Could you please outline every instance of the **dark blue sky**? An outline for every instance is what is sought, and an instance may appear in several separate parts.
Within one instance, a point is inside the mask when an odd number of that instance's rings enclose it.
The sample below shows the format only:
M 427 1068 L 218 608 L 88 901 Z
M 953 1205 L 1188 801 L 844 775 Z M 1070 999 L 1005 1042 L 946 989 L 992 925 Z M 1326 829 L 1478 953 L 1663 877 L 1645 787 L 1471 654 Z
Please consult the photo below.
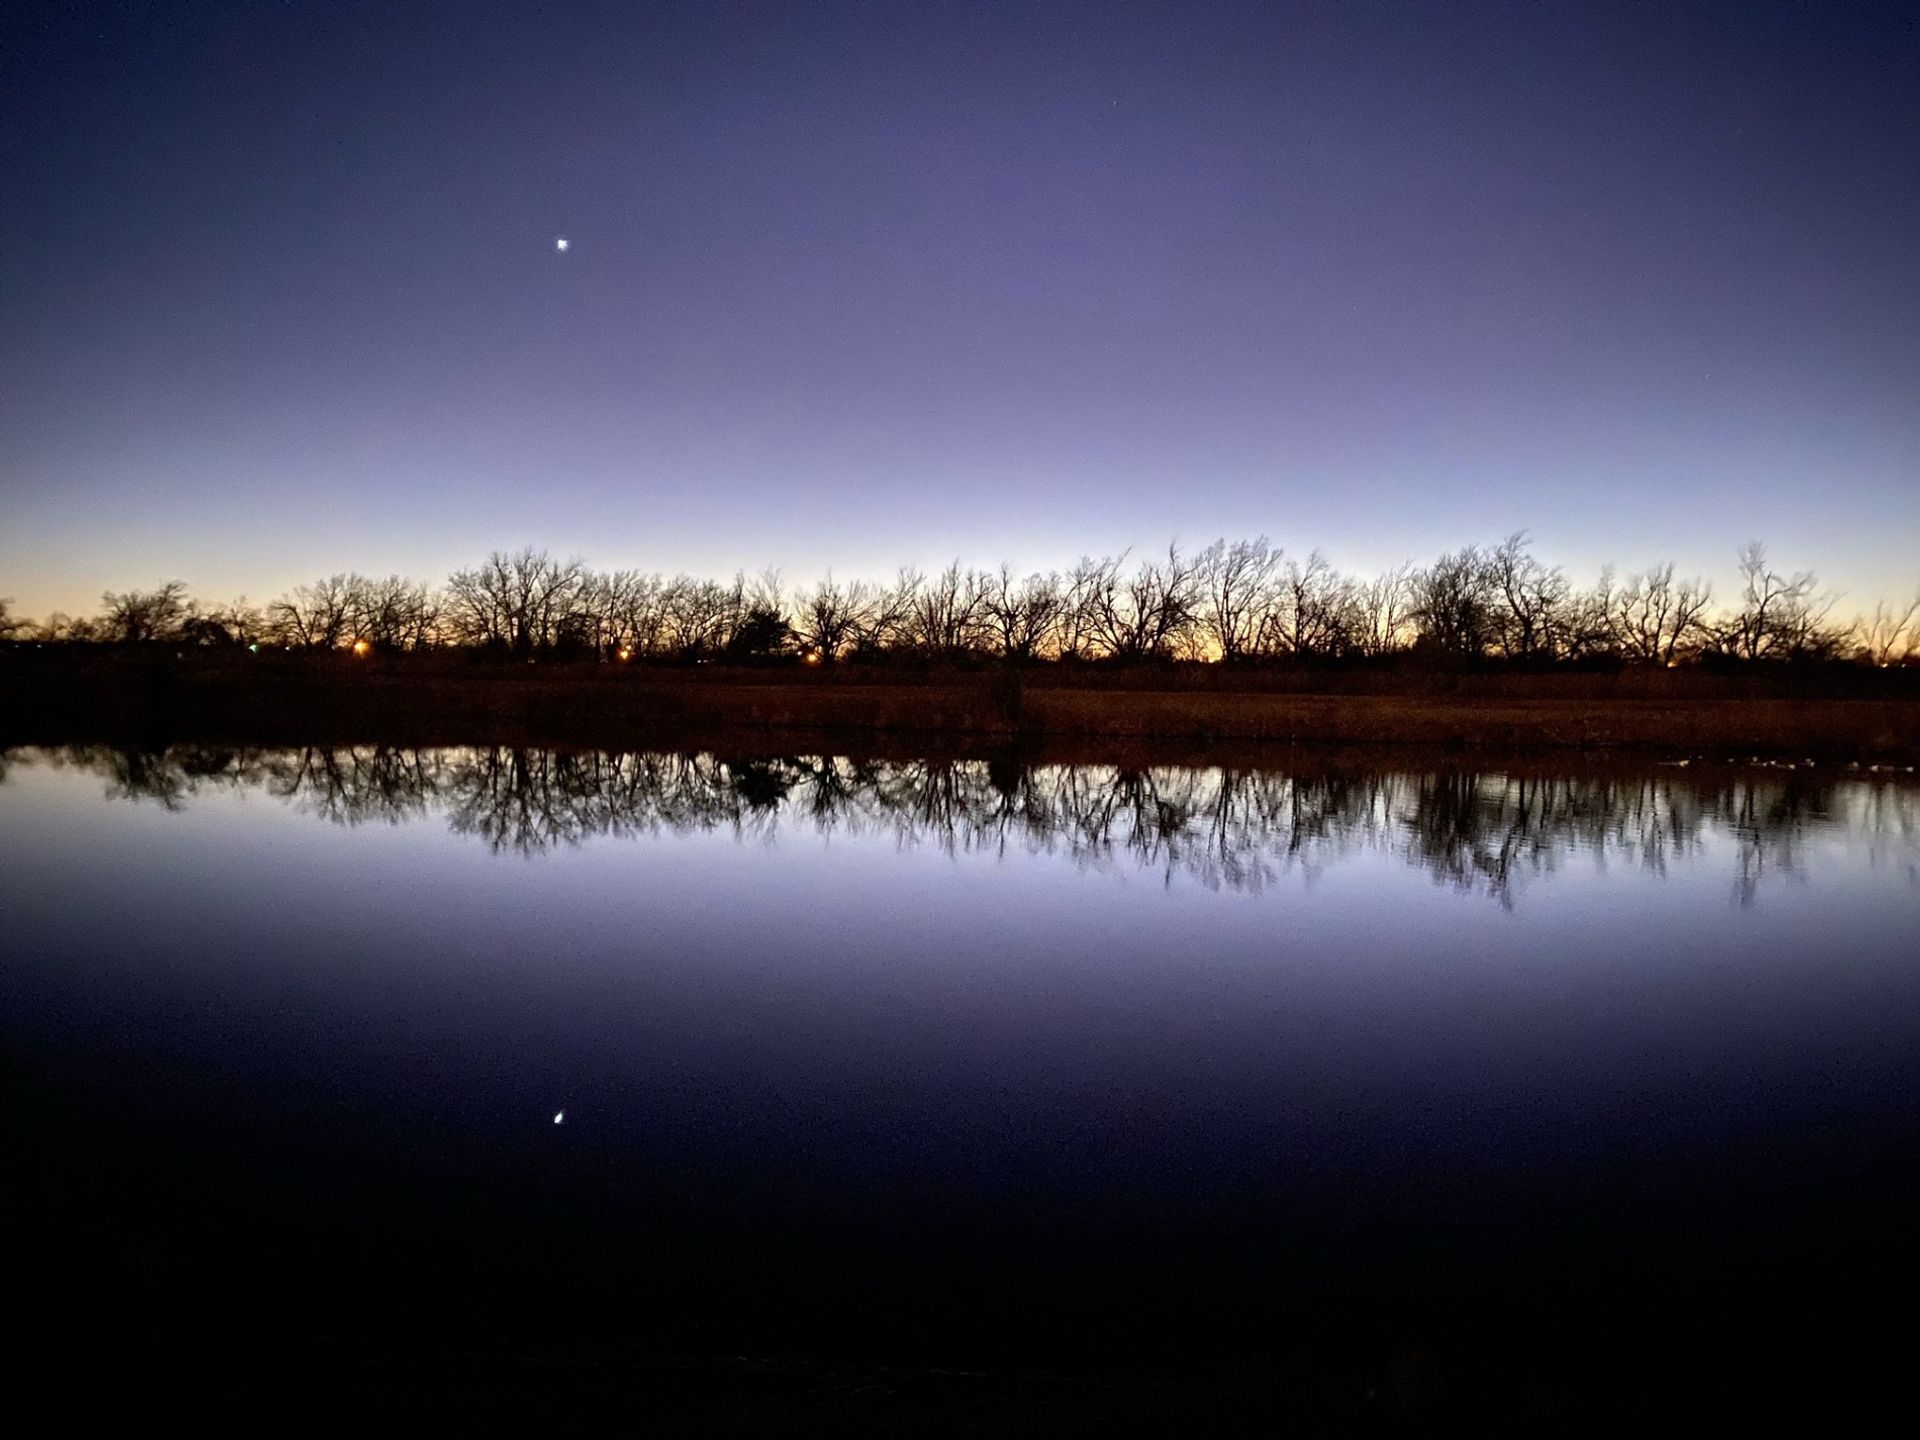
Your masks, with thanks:
M 1542 553 L 1578 574 L 1670 557 L 1726 582 L 1736 545 L 1755 535 L 1867 602 L 1920 580 L 1920 19 L 1914 6 L 921 4 L 10 6 L 0 91 L 0 589 L 29 614 L 90 608 L 99 591 L 181 577 L 208 596 L 271 594 L 337 568 L 437 577 L 493 547 L 534 543 L 610 566 L 882 575 L 901 562 L 1064 564 L 1079 554 L 1256 533 L 1361 570 L 1530 526 Z

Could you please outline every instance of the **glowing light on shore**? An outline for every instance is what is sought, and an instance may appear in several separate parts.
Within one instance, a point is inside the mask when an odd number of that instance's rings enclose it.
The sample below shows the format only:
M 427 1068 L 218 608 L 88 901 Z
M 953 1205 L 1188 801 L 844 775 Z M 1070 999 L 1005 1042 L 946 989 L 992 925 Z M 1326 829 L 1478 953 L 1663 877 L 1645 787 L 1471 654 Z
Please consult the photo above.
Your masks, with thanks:
M 353 642 L 352 648 L 354 655 L 363 657 L 368 654 L 371 648 L 369 642 L 363 639 L 360 639 Z

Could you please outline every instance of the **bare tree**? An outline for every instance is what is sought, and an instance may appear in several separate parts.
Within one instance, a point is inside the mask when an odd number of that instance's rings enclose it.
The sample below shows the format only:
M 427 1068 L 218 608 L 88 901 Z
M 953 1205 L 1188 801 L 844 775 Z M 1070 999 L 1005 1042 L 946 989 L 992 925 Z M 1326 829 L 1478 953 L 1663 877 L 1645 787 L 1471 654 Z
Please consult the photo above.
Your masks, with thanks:
M 1826 619 L 1838 597 L 1819 594 L 1817 577 L 1810 570 L 1786 576 L 1770 568 L 1764 543 L 1755 540 L 1743 547 L 1738 558 L 1742 587 L 1737 609 L 1719 626 L 1718 641 L 1727 652 L 1741 659 L 1755 660 L 1767 657 L 1806 657 L 1837 649 L 1838 637 L 1826 627 Z
M 10 641 L 29 631 L 29 622 L 12 614 L 11 609 L 13 602 L 11 597 L 0 597 L 0 642 Z
M 1357 646 L 1363 654 L 1378 657 L 1391 654 L 1402 648 L 1411 639 L 1415 598 L 1415 569 L 1410 560 L 1388 570 L 1356 589 Z
M 684 658 L 696 655 L 706 642 L 713 625 L 712 606 L 706 603 L 700 593 L 703 584 L 684 574 L 679 574 L 664 582 L 661 600 L 661 654 Z
M 851 646 L 873 609 L 875 598 L 872 588 L 864 582 L 857 581 L 844 584 L 835 581 L 830 573 L 799 598 L 796 608 L 796 632 L 803 650 L 827 663 L 833 663 Z
M 1494 593 L 1494 639 L 1504 655 L 1518 659 L 1551 659 L 1560 655 L 1569 621 L 1570 586 L 1559 567 L 1547 567 L 1529 553 L 1527 532 L 1515 531 L 1486 558 L 1487 582 Z
M 175 640 L 181 627 L 192 615 L 184 582 L 170 581 L 150 592 L 103 593 L 99 635 L 106 641 L 125 644 L 140 644 Z
M 1421 641 L 1444 654 L 1480 657 L 1492 641 L 1494 592 L 1485 557 L 1476 547 L 1469 546 L 1441 557 L 1415 577 L 1415 618 Z
M 1620 590 L 1608 592 L 1606 616 L 1610 637 L 1626 659 L 1672 665 L 1683 648 L 1707 633 L 1702 622 L 1711 600 L 1711 585 L 1696 579 L 1675 581 L 1673 564 L 1668 562 L 1632 576 Z
M 1871 617 L 1862 622 L 1860 629 L 1862 654 L 1868 662 L 1881 667 L 1909 663 L 1920 657 L 1920 591 L 1902 609 L 1882 601 L 1877 604 Z
M 454 643 L 477 648 L 505 648 L 510 641 L 511 627 L 508 617 L 509 597 L 505 578 L 496 562 L 500 559 L 497 553 L 483 565 L 451 574 L 446 583 L 446 620 Z
M 266 640 L 268 633 L 268 622 L 264 612 L 248 603 L 245 597 L 241 596 L 226 604 L 213 607 L 208 613 L 209 617 L 229 633 L 234 643 L 241 645 L 254 645 Z
M 1012 659 L 1029 660 L 1046 652 L 1053 641 L 1064 603 L 1059 577 L 1054 574 L 1032 574 L 1017 582 L 1009 565 L 1003 564 L 989 580 L 983 602 L 983 629 L 1000 654 Z
M 717 649 L 724 650 L 734 647 L 741 628 L 753 607 L 751 586 L 743 570 L 737 571 L 729 584 L 714 586 L 711 592 L 716 602 L 714 613 L 716 621 L 714 644 Z
M 1110 574 L 1118 565 L 1118 560 L 1083 557 L 1065 579 L 1062 594 L 1062 607 L 1058 628 L 1057 649 L 1062 658 L 1089 659 L 1096 653 L 1098 646 L 1096 617 L 1098 597 L 1104 593 L 1110 581 Z
M 683 659 L 698 659 L 710 652 L 723 650 L 732 637 L 744 600 L 743 586 L 737 579 L 734 587 L 681 575 L 669 582 L 663 597 L 663 628 L 667 650 Z
M 1317 549 L 1303 563 L 1288 560 L 1282 569 L 1277 589 L 1277 603 L 1270 609 L 1262 645 L 1271 652 L 1305 657 L 1336 653 L 1345 646 L 1352 615 L 1347 584 Z
M 552 648 L 575 620 L 586 572 L 580 561 L 555 562 L 545 551 L 529 547 L 513 555 L 495 551 L 481 567 L 455 572 L 447 582 L 447 618 L 457 638 L 467 645 L 503 647 L 519 658 L 531 658 L 535 652 Z
M 354 575 L 348 577 L 349 626 L 354 640 L 363 640 L 380 650 L 393 651 L 420 648 L 426 638 L 433 601 L 426 587 L 395 574 L 378 581 Z
M 785 616 L 788 608 L 782 573 L 778 567 L 770 566 L 762 569 L 750 582 L 745 583 L 746 602 L 749 608 L 776 613 Z
M 1831 616 L 1840 598 L 1838 591 L 1809 592 L 1784 607 L 1778 615 L 1776 631 L 1779 641 L 1778 653 L 1785 658 L 1799 660 L 1831 660 L 1845 654 L 1854 638 L 1855 625 L 1836 623 Z
M 1171 544 L 1164 561 L 1145 561 L 1128 577 L 1121 577 L 1120 560 L 1102 563 L 1091 594 L 1091 616 L 1094 635 L 1105 654 L 1121 659 L 1165 658 L 1177 655 L 1195 631 L 1202 592 L 1198 562 L 1179 553 L 1177 544 Z
M 907 619 L 907 636 L 910 646 L 930 655 L 954 655 L 978 648 L 983 638 L 982 629 L 990 580 L 983 572 L 962 571 L 958 559 L 937 575 L 915 587 Z
M 911 619 L 924 578 L 914 567 L 903 567 L 897 574 L 893 584 L 875 589 L 869 603 L 856 618 L 851 634 L 852 648 L 856 654 L 873 655 L 910 645 Z
M 626 570 L 605 573 L 585 572 L 576 600 L 584 641 L 601 661 L 609 661 L 644 650 L 637 631 L 651 585 L 658 585 L 658 578 Z
M 1619 657 L 1622 652 L 1614 631 L 1613 609 L 1619 596 L 1613 566 L 1602 566 L 1598 581 L 1589 589 L 1571 593 L 1566 604 L 1561 634 L 1561 652 L 1567 659 Z
M 1275 579 L 1284 555 L 1262 535 L 1250 541 L 1217 540 L 1197 557 L 1201 598 L 1198 618 L 1212 649 L 1221 661 L 1232 662 L 1256 653 L 1276 607 Z
M 282 645 L 319 649 L 337 648 L 352 638 L 351 630 L 356 604 L 354 576 L 338 574 L 296 589 L 268 605 L 267 622 L 271 636 Z
M 513 557 L 512 570 L 516 603 L 514 649 L 522 657 L 536 650 L 551 647 L 559 637 L 562 626 L 574 613 L 585 570 L 580 561 L 555 562 L 543 551 L 528 549 Z
M 607 611 L 605 642 L 614 657 L 659 656 L 668 650 L 668 607 L 672 590 L 671 584 L 657 574 L 620 571 L 602 578 L 601 597 Z

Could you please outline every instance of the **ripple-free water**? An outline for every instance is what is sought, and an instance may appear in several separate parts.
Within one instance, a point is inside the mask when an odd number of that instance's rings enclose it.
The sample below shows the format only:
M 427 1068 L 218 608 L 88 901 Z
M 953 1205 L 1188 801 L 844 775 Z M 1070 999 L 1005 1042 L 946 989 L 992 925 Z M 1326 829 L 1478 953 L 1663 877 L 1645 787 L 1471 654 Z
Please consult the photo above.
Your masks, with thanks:
M 1265 1346 L 1329 1328 L 1423 1335 L 1628 1323 L 1822 1328 L 1910 1285 L 1909 1212 L 1920 1142 L 1920 788 L 1842 770 L 1216 769 L 371 748 L 292 751 L 11 751 L 0 782 L 0 1028 L 15 1112 L 16 1295 L 74 1333 L 181 1333 L 199 1326 L 555 1333 L 673 1347 L 1017 1357 Z

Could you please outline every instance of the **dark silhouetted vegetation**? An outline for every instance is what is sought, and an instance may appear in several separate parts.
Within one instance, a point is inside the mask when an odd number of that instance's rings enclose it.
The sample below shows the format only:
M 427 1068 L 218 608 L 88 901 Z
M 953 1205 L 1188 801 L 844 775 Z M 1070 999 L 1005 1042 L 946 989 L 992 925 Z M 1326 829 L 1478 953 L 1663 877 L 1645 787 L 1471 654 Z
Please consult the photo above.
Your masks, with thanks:
M 886 584 L 826 577 L 795 593 L 772 571 L 726 582 L 593 568 L 534 549 L 495 554 L 439 585 L 343 572 L 299 587 L 264 607 L 199 604 L 181 583 L 106 595 L 96 617 L 29 626 L 1 610 L 0 742 L 153 739 L 700 744 L 715 731 L 750 728 L 823 733 L 950 733 L 1253 741 L 1636 748 L 1671 753 L 1906 759 L 1920 750 L 1920 599 L 1842 624 L 1813 574 L 1776 571 L 1757 542 L 1739 552 L 1739 589 L 1726 603 L 1667 563 L 1580 589 L 1516 533 L 1492 548 L 1467 547 L 1365 580 L 1341 574 L 1316 552 L 1296 558 L 1258 537 L 1154 556 L 1085 558 L 1065 573 L 904 569 Z
M 1502 665 L 1520 667 L 1841 662 L 1891 667 L 1920 660 L 1920 591 L 1904 608 L 1887 603 L 1846 621 L 1814 573 L 1777 571 L 1757 541 L 1739 551 L 1736 592 L 1718 601 L 1710 584 L 1661 562 L 1618 579 L 1610 568 L 1586 589 L 1535 555 L 1523 531 L 1489 548 L 1470 546 L 1369 578 L 1342 575 L 1317 552 L 1292 557 L 1262 537 L 1133 559 L 1126 555 L 1083 559 L 1067 571 L 1029 574 L 949 566 L 932 576 L 904 568 L 888 584 L 826 578 L 789 595 L 776 572 L 725 581 L 593 568 L 534 549 L 495 553 L 439 584 L 341 573 L 298 587 L 259 610 L 244 602 L 202 606 L 175 580 L 148 591 L 105 594 L 98 615 L 26 624 L 0 605 L 0 640 L 76 645 L 242 647 L 399 654 L 449 649 L 509 659 L 593 659 L 606 663 L 781 662 L 829 665 L 897 660 L 1133 663 Z

